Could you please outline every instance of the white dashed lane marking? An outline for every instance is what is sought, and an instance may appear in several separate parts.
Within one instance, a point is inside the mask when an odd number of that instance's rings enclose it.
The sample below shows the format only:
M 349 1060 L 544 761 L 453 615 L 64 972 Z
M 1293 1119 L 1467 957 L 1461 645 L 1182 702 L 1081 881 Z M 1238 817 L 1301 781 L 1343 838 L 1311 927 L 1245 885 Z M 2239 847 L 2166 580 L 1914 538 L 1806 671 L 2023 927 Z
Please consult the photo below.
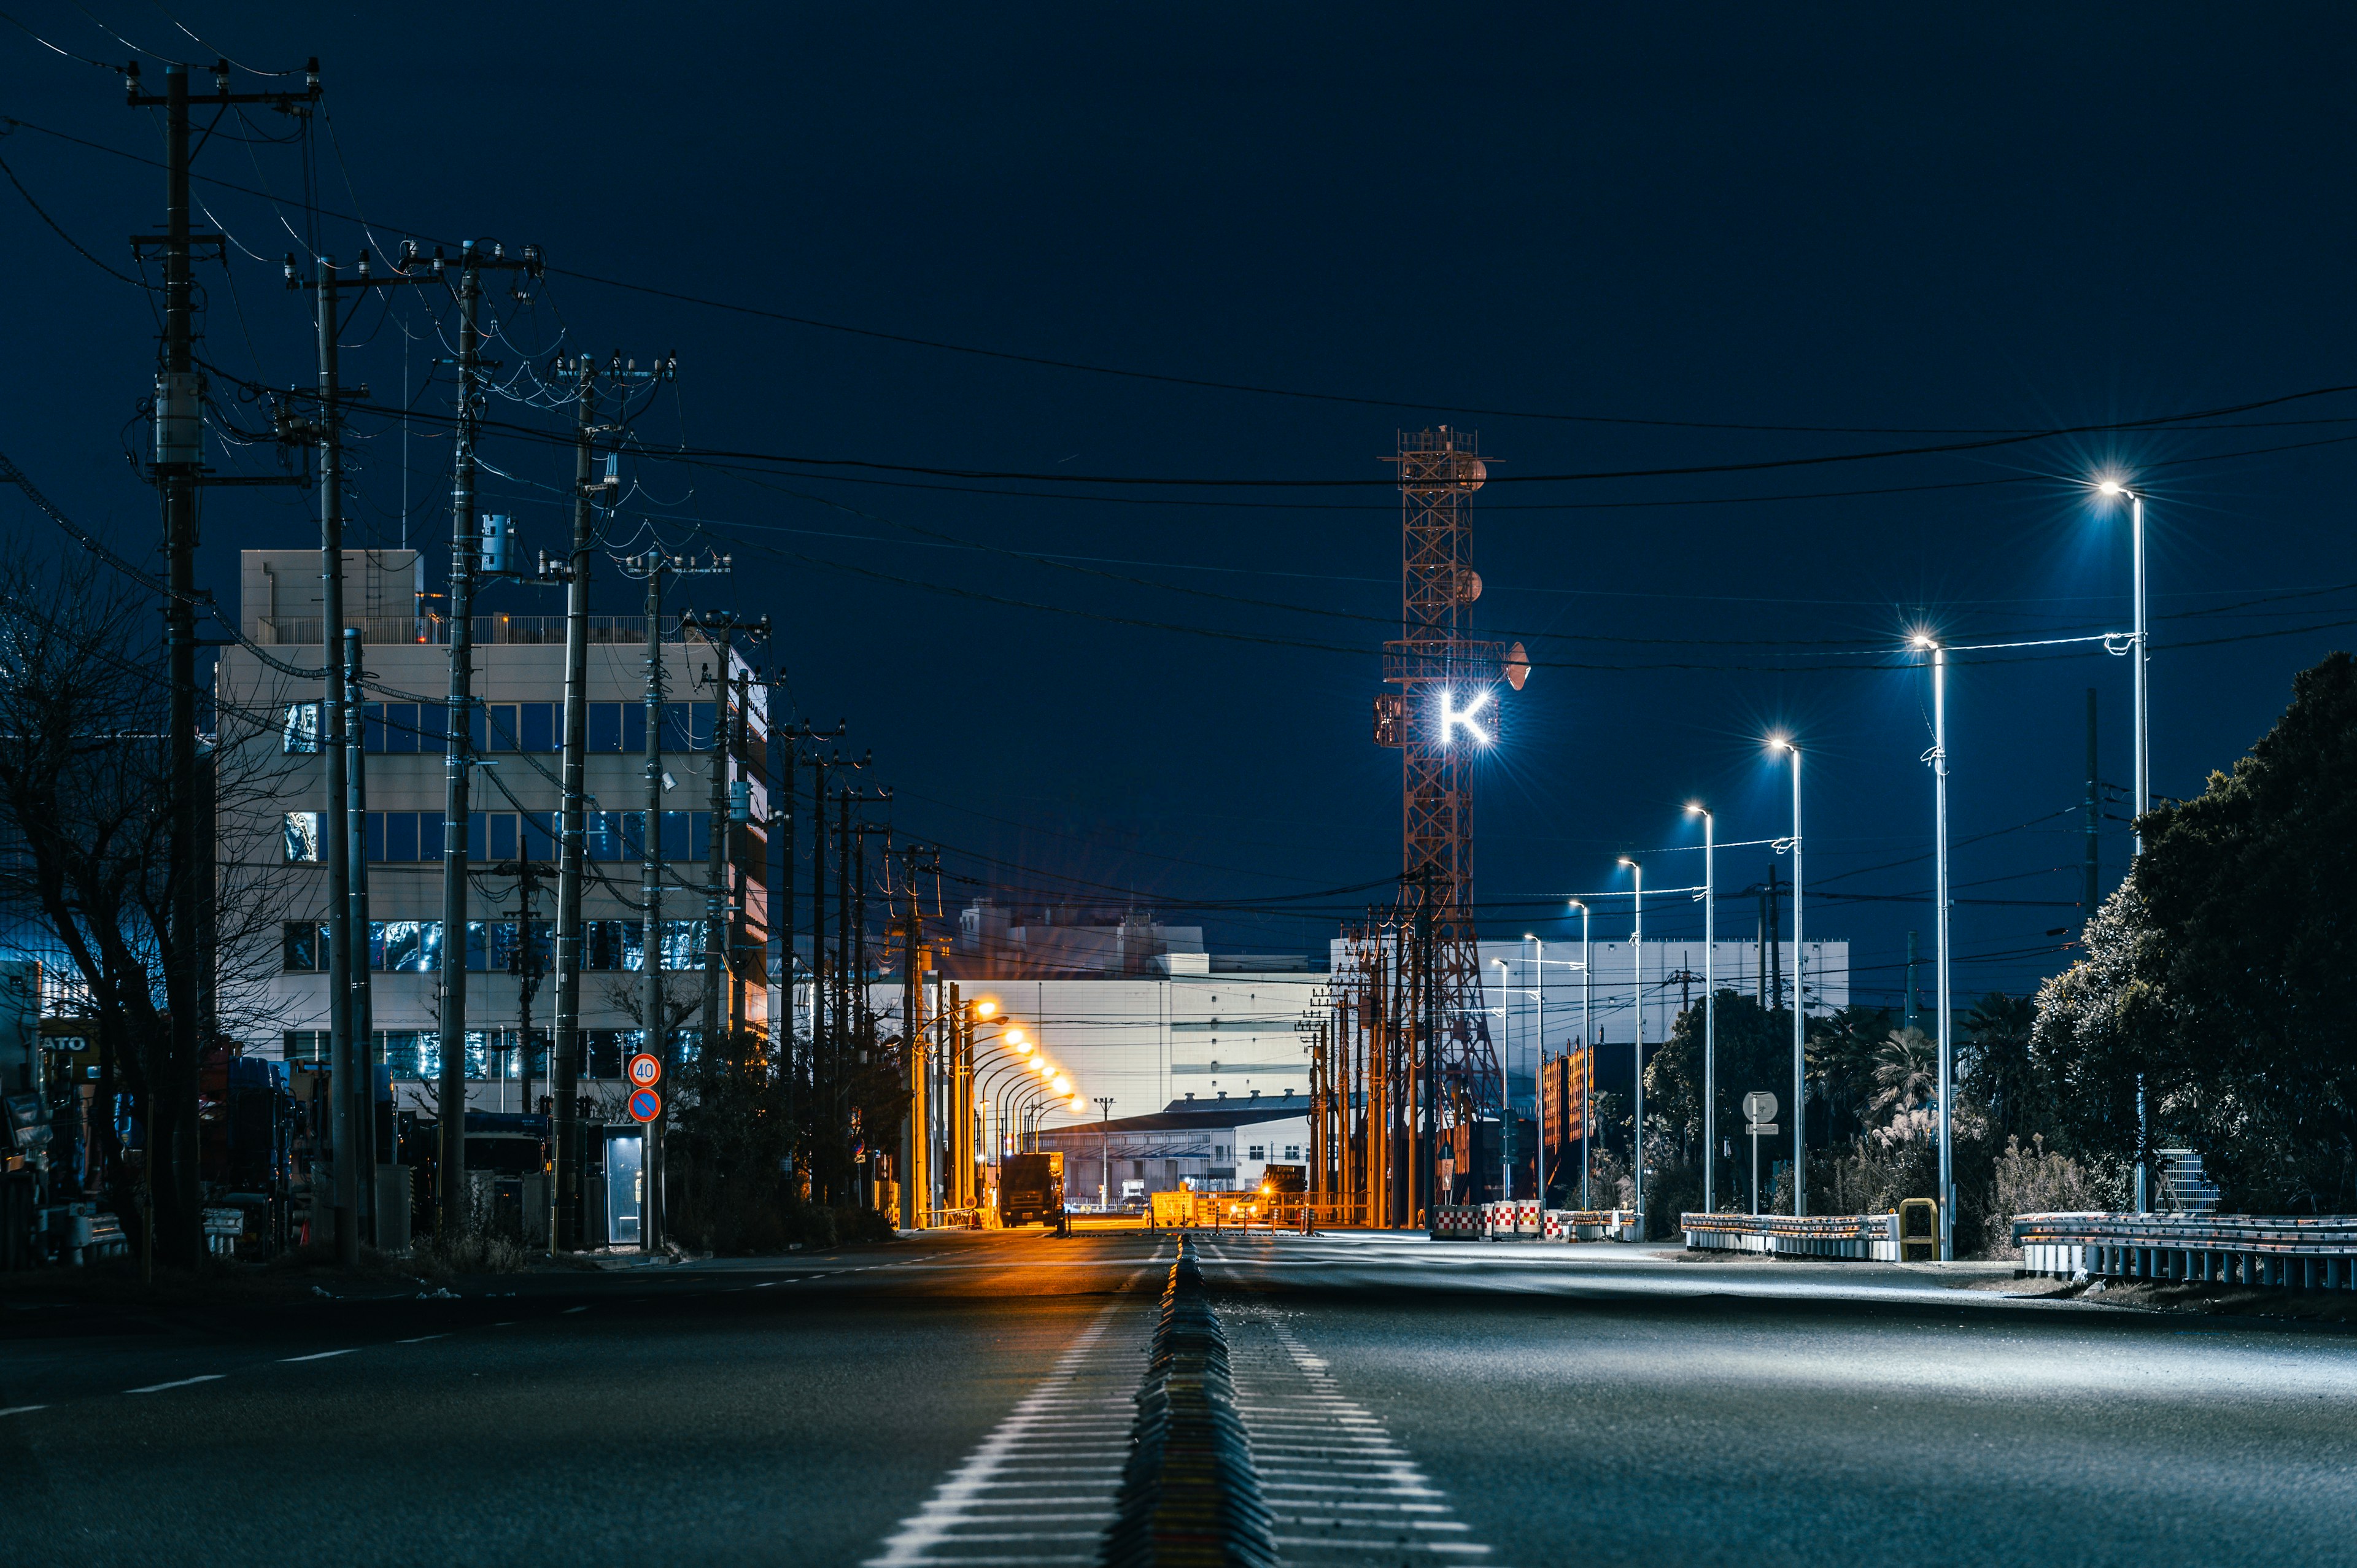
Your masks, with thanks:
M 148 1394 L 221 1380 L 227 1375 L 220 1374 L 205 1374 L 186 1379 L 154 1384 L 124 1391 L 128 1394 Z
M 1290 1568 L 1301 1565 L 1456 1557 L 1493 1563 L 1491 1548 L 1469 1539 L 1469 1529 L 1375 1416 L 1339 1393 L 1326 1363 L 1308 1352 L 1283 1324 L 1247 1307 L 1222 1311 L 1236 1397 L 1282 1560 Z
M 318 1352 L 296 1357 L 280 1359 L 282 1364 L 287 1364 L 320 1360 L 354 1353 L 352 1348 Z
M 1094 1563 L 1100 1537 L 1113 1519 L 1154 1323 L 1153 1297 L 1130 1294 L 1147 1271 L 1139 1270 L 1081 1335 L 1041 1383 L 943 1480 L 917 1513 L 904 1520 L 868 1563 L 868 1568 L 911 1568 L 920 1564 Z

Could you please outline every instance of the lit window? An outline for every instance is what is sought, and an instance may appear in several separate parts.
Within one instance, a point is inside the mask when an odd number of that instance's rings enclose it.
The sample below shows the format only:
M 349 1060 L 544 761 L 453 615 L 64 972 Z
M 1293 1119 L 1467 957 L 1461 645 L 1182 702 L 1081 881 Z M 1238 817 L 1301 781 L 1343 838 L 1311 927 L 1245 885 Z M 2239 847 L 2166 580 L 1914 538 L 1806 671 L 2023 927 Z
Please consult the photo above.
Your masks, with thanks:
M 320 703 L 290 703 L 286 707 L 283 729 L 282 749 L 285 754 L 317 754 L 320 745 Z
M 285 859 L 287 864 L 321 864 L 324 830 L 322 812 L 285 812 L 283 831 Z

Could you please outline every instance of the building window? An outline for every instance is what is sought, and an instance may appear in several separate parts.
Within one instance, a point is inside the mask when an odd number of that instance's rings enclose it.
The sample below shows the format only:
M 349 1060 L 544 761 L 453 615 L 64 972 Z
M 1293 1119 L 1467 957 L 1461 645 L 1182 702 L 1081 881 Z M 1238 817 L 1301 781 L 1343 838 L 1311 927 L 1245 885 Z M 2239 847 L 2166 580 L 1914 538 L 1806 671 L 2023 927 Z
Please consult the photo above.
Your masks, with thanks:
M 328 967 L 328 929 L 325 924 L 305 921 L 282 921 L 283 956 L 282 970 L 290 972 L 303 972 L 322 970 Z
M 1301 1148 L 1297 1145 L 1286 1145 L 1284 1156 L 1288 1162 L 1301 1160 Z
M 1262 1161 L 1265 1159 L 1265 1145 L 1250 1145 L 1248 1149 L 1247 1158 L 1255 1161 Z
M 324 829 L 322 812 L 286 812 L 284 818 L 284 843 L 285 859 L 287 864 L 317 864 L 321 863 Z
M 287 704 L 283 729 L 282 750 L 286 755 L 317 754 L 320 746 L 320 703 L 311 702 Z
M 283 1035 L 284 1059 L 289 1063 L 321 1062 L 326 1059 L 330 1042 L 328 1031 L 308 1030 L 285 1030 Z

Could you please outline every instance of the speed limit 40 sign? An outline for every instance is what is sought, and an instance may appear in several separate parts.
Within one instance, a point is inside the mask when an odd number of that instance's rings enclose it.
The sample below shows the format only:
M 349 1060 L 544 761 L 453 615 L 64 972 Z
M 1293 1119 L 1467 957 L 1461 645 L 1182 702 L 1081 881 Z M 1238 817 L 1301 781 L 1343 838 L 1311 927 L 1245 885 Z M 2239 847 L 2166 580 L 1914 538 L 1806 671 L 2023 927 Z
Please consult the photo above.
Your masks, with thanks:
M 651 1089 L 660 1082 L 662 1075 L 662 1064 L 654 1055 L 641 1052 L 631 1056 L 626 1066 L 626 1076 L 630 1083 L 639 1089 Z

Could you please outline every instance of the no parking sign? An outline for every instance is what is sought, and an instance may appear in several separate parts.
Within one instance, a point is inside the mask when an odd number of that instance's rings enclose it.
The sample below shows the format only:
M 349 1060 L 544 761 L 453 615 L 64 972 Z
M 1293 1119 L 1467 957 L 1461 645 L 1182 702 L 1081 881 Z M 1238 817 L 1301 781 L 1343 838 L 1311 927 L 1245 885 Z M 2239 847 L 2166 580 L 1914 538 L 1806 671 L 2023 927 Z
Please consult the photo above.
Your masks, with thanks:
M 660 1095 L 651 1089 L 638 1089 L 630 1095 L 627 1104 L 629 1114 L 635 1120 L 642 1123 L 651 1122 L 662 1113 L 662 1102 Z

